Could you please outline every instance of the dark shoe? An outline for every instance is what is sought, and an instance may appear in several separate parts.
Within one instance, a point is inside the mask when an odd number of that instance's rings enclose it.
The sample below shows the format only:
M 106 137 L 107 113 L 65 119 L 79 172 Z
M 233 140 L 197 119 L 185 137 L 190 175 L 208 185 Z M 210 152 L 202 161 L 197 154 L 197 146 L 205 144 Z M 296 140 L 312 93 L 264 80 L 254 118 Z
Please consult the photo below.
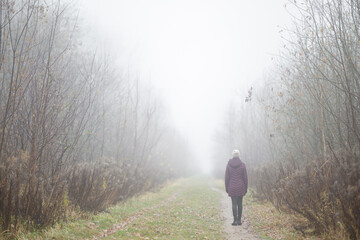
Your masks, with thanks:
M 236 218 L 234 218 L 234 220 L 232 224 L 234 226 L 238 225 L 238 222 Z
M 236 223 L 236 225 L 242 225 L 241 220 L 238 220 Z

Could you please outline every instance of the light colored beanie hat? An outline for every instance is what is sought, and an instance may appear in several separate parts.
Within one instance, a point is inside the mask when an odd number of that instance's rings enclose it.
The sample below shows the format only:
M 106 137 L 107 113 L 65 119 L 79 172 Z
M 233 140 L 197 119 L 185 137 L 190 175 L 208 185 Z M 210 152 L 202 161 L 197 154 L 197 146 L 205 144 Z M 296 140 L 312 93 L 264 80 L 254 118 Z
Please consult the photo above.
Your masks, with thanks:
M 235 149 L 234 151 L 233 149 L 232 156 L 235 157 L 239 157 L 240 155 L 240 154 L 239 150 Z

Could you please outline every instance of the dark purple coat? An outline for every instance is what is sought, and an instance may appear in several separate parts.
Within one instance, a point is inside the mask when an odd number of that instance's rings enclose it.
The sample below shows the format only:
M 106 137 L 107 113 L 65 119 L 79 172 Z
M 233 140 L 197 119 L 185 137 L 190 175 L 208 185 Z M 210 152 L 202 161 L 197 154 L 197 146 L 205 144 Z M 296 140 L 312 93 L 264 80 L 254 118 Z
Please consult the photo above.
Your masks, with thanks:
M 230 197 L 239 196 L 243 196 L 246 194 L 248 186 L 248 181 L 246 167 L 245 165 L 239 158 L 235 157 L 235 158 L 230 159 L 228 163 L 226 168 L 225 181 L 225 185 L 226 191 Z

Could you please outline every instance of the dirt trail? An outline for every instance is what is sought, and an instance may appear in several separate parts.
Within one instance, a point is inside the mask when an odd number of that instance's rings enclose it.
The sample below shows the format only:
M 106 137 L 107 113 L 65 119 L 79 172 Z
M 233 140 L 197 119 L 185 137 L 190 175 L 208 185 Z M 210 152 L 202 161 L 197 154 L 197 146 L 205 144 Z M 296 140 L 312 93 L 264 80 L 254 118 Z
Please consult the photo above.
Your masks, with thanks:
M 218 189 L 214 187 L 211 188 L 216 191 L 221 192 L 222 196 L 221 205 L 222 216 L 223 222 L 223 227 L 226 234 L 227 239 L 232 240 L 260 240 L 251 229 L 248 222 L 247 218 L 246 209 L 246 205 L 243 209 L 242 224 L 241 226 L 232 226 L 231 224 L 233 221 L 232 208 L 231 204 L 231 200 L 225 192 Z

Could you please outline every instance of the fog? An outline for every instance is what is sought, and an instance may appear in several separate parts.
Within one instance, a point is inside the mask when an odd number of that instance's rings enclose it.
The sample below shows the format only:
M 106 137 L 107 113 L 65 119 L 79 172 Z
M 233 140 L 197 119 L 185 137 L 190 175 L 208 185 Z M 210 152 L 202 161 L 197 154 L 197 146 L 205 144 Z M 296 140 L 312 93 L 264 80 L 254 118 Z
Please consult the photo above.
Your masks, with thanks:
M 198 236 L 199 231 L 209 235 L 221 233 L 220 228 L 203 221 L 221 224 L 220 216 L 213 214 L 219 198 L 202 205 L 204 197 L 221 193 L 210 190 L 224 185 L 214 179 L 224 179 L 224 170 L 231 173 L 234 166 L 241 171 L 242 181 L 238 186 L 249 187 L 250 201 L 261 201 L 259 207 L 270 213 L 269 203 L 274 203 L 274 207 L 288 214 L 295 213 L 302 218 L 287 226 L 298 226 L 299 231 L 312 237 L 342 239 L 360 239 L 360 179 L 360 82 L 360 30 L 360 0 L 289 0 L 283 1 L 185 0 L 181 1 L 157 0 L 100 1 L 96 0 L 0 0 L 0 207 L 0 238 L 73 236 L 69 231 L 82 216 L 100 212 L 118 203 L 132 198 L 139 211 L 123 215 L 116 212 L 129 204 L 109 209 L 121 217 L 110 221 L 119 223 L 106 230 L 89 218 L 90 224 L 80 224 L 96 237 L 121 231 L 130 218 L 145 217 L 148 210 L 175 206 L 174 211 L 162 221 L 155 217 L 139 227 L 150 224 L 155 227 L 148 234 L 183 234 L 186 228 L 168 228 L 171 224 L 160 225 L 168 220 L 185 223 L 197 217 L 198 223 L 187 236 Z M 235 148 L 240 150 L 241 168 L 227 162 Z M 186 207 L 192 211 L 178 215 L 177 208 L 187 205 L 191 199 L 192 205 Z M 200 172 L 211 173 L 212 177 L 192 177 Z M 226 173 L 225 182 L 237 180 Z M 135 232 L 128 231 L 132 236 L 142 237 Z M 230 183 L 226 188 L 232 197 Z M 103 215 L 106 220 L 114 213 Z M 84 232 L 74 228 L 74 234 Z M 69 229 L 65 220 L 71 220 Z M 56 228 L 45 228 L 54 224 Z
M 163 102 L 168 113 L 168 119 L 187 140 L 196 155 L 196 162 L 204 172 L 209 172 L 213 167 L 210 161 L 215 144 L 213 140 L 216 130 L 223 124 L 224 116 L 229 109 L 230 103 L 237 105 L 243 102 L 249 88 L 258 84 L 272 63 L 272 58 L 277 55 L 283 44 L 280 33 L 290 20 L 283 1 L 258 0 L 254 1 L 221 0 L 191 0 L 175 1 L 155 0 L 151 1 L 141 0 L 82 0 L 80 4 L 79 18 L 85 36 L 83 41 L 88 41 L 97 48 L 108 52 L 116 59 L 118 67 L 126 71 L 130 69 L 138 78 L 152 86 L 156 94 Z M 224 156 L 225 160 L 230 156 Z

